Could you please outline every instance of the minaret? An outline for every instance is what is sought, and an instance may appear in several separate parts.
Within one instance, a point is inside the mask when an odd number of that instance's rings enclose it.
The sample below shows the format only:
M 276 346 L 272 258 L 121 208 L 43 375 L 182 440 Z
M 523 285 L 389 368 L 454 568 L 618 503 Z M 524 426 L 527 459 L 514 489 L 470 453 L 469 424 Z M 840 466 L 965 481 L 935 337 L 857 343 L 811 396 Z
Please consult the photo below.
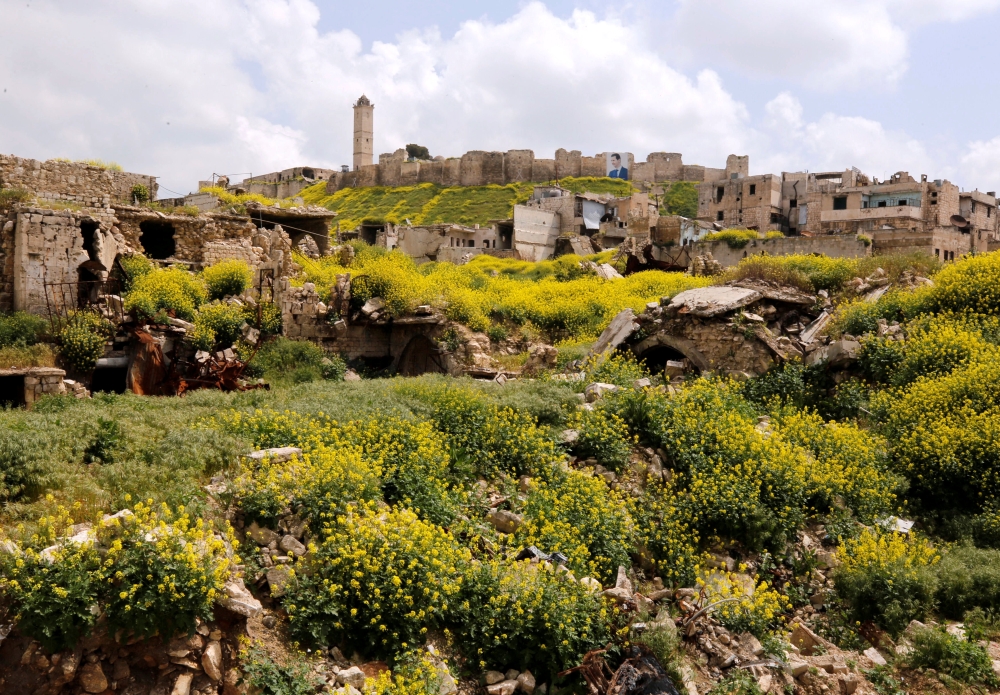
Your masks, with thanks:
M 354 112 L 354 136 L 353 167 L 356 171 L 362 166 L 373 164 L 373 111 L 374 107 L 366 96 L 362 95 L 353 106 Z

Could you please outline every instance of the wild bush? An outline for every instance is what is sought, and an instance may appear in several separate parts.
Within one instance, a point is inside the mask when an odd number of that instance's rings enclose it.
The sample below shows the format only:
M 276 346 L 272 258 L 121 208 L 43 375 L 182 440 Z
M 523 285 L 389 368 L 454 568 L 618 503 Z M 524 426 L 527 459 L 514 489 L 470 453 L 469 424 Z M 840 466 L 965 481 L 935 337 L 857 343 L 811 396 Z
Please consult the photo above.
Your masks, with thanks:
M 116 266 L 113 270 L 113 274 L 122 282 L 122 291 L 126 294 L 130 292 L 136 281 L 141 277 L 150 274 L 155 268 L 154 264 L 145 256 L 141 254 L 133 254 L 120 257 L 118 262 L 122 268 L 120 269 Z
M 362 651 L 378 655 L 390 654 L 425 642 L 429 631 L 442 627 L 459 600 L 471 557 L 469 552 L 441 528 L 418 519 L 413 512 L 403 509 L 380 511 L 360 507 L 329 522 L 321 532 L 303 571 L 297 571 L 285 598 L 293 635 L 307 643 L 325 646 L 336 644 L 345 636 Z
M 961 639 L 949 633 L 943 628 L 924 628 L 915 634 L 913 640 L 913 650 L 906 659 L 912 667 L 934 669 L 964 683 L 989 686 L 993 688 L 1000 687 L 1000 680 L 994 672 L 990 656 L 984 647 L 976 643 Z
M 44 469 L 38 449 L 39 443 L 25 432 L 5 428 L 0 430 L 0 502 L 4 503 L 16 501 L 29 494 L 40 486 L 44 478 Z
M 608 643 L 615 608 L 598 593 L 591 593 L 584 585 L 561 576 L 560 571 L 550 565 L 494 559 L 477 564 L 464 584 L 461 602 L 457 605 L 455 630 L 465 653 L 475 668 L 484 670 L 502 665 L 531 670 L 538 678 L 550 676 L 578 664 L 586 652 Z
M 266 379 L 277 381 L 289 381 L 293 383 L 303 383 L 324 378 L 324 365 L 323 361 L 326 356 L 322 348 L 312 342 L 304 340 L 295 340 L 279 337 L 264 344 L 251 363 L 261 369 Z M 336 372 L 331 370 L 329 373 L 331 377 L 337 377 Z
M 189 321 L 194 319 L 196 310 L 206 299 L 207 291 L 202 280 L 181 268 L 156 269 L 135 279 L 130 290 L 125 298 L 124 306 L 126 311 L 133 312 L 142 320 L 152 319 L 159 311 L 173 312 L 179 318 Z
M 741 249 L 745 247 L 752 241 L 761 238 L 757 231 L 746 229 L 727 229 L 721 231 L 709 233 L 702 238 L 702 241 L 710 242 L 713 241 L 723 241 L 732 249 Z
M 60 343 L 60 355 L 71 368 L 79 372 L 88 372 L 94 369 L 99 359 L 104 355 L 106 338 L 88 327 L 79 323 L 71 323 L 62 330 L 59 335 Z
M 38 343 L 47 328 L 47 324 L 45 320 L 38 316 L 21 311 L 10 313 L 0 311 L 0 349 L 7 348 L 22 348 L 31 346 Z
M 194 323 L 199 336 L 203 333 L 212 337 L 212 346 L 229 347 L 239 340 L 241 334 L 240 329 L 245 321 L 245 315 L 244 308 L 238 305 L 224 303 L 203 305 L 196 315 Z
M 632 388 L 636 380 L 652 376 L 644 362 L 640 362 L 630 353 L 615 353 L 606 357 L 595 357 L 583 363 L 583 369 L 586 373 L 588 382 L 610 383 L 623 388 Z
M 202 276 L 208 289 L 209 298 L 213 300 L 220 300 L 230 296 L 242 295 L 251 285 L 254 273 L 245 261 L 232 259 L 218 262 L 202 271 Z
M 549 464 L 560 457 L 553 443 L 537 425 L 530 415 L 494 404 L 472 389 L 460 387 L 429 387 L 421 385 L 401 388 L 404 393 L 408 393 L 428 403 L 431 408 L 430 417 L 436 428 L 447 435 L 451 443 L 475 468 L 475 472 L 484 477 L 535 475 L 548 470 Z
M 193 630 L 196 617 L 209 620 L 216 596 L 229 576 L 230 564 L 224 545 L 201 520 L 192 523 L 186 515 L 174 515 L 167 507 L 156 511 L 148 504 L 136 503 L 134 513 L 125 513 L 93 525 L 93 536 L 86 540 L 69 541 L 73 518 L 64 506 L 37 521 L 37 532 L 14 543 L 14 551 L 0 554 L 0 588 L 16 609 L 19 629 L 53 652 L 72 647 L 90 632 L 98 615 L 104 615 L 112 629 L 143 636 Z M 229 544 L 237 545 L 230 531 Z
M 1000 493 L 1000 453 L 994 444 L 1000 428 L 1000 376 L 992 358 L 974 360 L 940 376 L 919 378 L 905 388 L 881 392 L 872 398 L 871 409 L 879 420 L 881 432 L 887 441 L 895 469 L 909 480 L 911 501 L 920 503 L 927 509 L 977 514 Z
M 652 564 L 665 585 L 674 587 L 691 586 L 695 580 L 698 567 L 704 557 L 698 550 L 700 538 L 696 525 L 697 520 L 692 517 L 687 505 L 681 503 L 682 490 L 677 489 L 672 481 L 666 483 L 662 481 L 648 481 L 644 497 L 632 504 L 632 512 L 637 531 L 637 548 Z
M 837 593 L 847 604 L 854 620 L 862 622 L 873 621 L 892 635 L 898 636 L 911 620 L 923 620 L 934 609 L 937 581 L 933 568 L 940 558 L 934 548 L 925 540 L 897 534 L 866 530 L 856 539 L 845 540 L 838 555 L 842 562 L 833 575 Z
M 97 525 L 97 539 L 108 551 L 97 578 L 102 587 L 102 609 L 111 629 L 146 637 L 159 633 L 166 635 L 193 630 L 197 618 L 210 621 L 215 601 L 229 577 L 231 562 L 227 556 L 225 543 L 213 535 L 211 527 L 202 519 L 192 520 L 185 514 L 177 514 L 165 505 L 157 510 L 148 502 L 134 504 L 134 513 Z M 229 544 L 238 545 L 230 530 Z
M 1000 611 L 1000 550 L 990 549 L 980 549 L 970 545 L 959 545 L 950 548 L 943 553 L 941 561 L 936 567 L 938 587 L 936 596 L 940 612 L 946 617 L 961 621 L 967 612 L 976 608 L 992 611 Z
M 523 546 L 534 545 L 548 553 L 560 552 L 569 558 L 568 565 L 580 576 L 586 574 L 607 583 L 614 577 L 618 567 L 629 565 L 629 553 L 633 546 L 635 529 L 626 501 L 618 492 L 610 490 L 602 478 L 572 470 L 554 472 L 551 481 L 533 482 L 524 509 L 524 523 L 516 532 L 517 541 Z
M 311 451 L 288 461 L 274 461 L 267 459 L 261 462 L 245 461 L 234 483 L 234 489 L 241 506 L 250 517 L 273 523 L 284 508 L 300 506 L 304 517 L 320 529 L 323 522 L 333 519 L 346 510 L 349 503 L 375 501 L 381 498 L 381 482 L 374 467 L 363 459 L 357 448 L 334 449 L 321 445 Z
M 764 582 L 754 582 L 754 586 L 747 585 L 742 577 L 734 573 L 714 572 L 700 575 L 697 582 L 704 592 L 704 606 L 716 604 L 712 611 L 715 618 L 725 627 L 734 633 L 750 632 L 760 639 L 774 633 L 783 623 L 783 613 L 792 607 L 789 599 Z
M 614 413 L 597 409 L 593 411 L 583 411 L 568 422 L 567 426 L 578 431 L 577 439 L 572 445 L 573 452 L 581 459 L 595 458 L 601 466 L 620 473 L 628 464 L 634 438 L 630 438 L 625 422 Z

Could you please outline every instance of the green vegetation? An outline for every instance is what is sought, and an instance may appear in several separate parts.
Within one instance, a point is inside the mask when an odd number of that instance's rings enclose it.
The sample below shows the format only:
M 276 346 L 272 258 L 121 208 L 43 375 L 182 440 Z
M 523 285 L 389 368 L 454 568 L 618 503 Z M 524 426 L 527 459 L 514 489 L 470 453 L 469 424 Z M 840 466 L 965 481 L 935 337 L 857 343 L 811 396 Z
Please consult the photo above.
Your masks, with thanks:
M 995 688 L 1000 686 L 1000 682 L 993 670 L 990 656 L 984 648 L 978 644 L 961 639 L 941 629 L 920 629 L 913 638 L 914 646 L 912 654 L 907 658 L 912 667 L 932 668 L 962 682 L 975 685 L 984 685 Z
M 445 263 L 429 263 L 418 267 L 408 256 L 397 250 L 390 251 L 358 244 L 359 252 L 349 267 L 341 266 L 338 258 L 330 257 L 314 260 L 296 255 L 305 272 L 301 281 L 313 281 L 322 294 L 329 292 L 337 274 L 349 272 L 353 275 L 353 300 L 358 307 L 370 298 L 378 296 L 386 300 L 386 312 L 392 316 L 404 315 L 420 304 L 429 304 L 443 309 L 448 317 L 480 332 L 497 325 L 540 331 L 551 341 L 595 339 L 622 307 L 628 306 L 640 313 L 645 304 L 690 288 L 708 285 L 708 279 L 654 271 L 637 273 L 619 281 L 609 282 L 584 269 L 578 256 L 564 256 L 552 261 L 533 263 L 481 256 L 462 266 Z M 605 263 L 610 253 L 594 255 L 591 259 Z
M 698 213 L 698 195 L 696 183 L 687 181 L 678 181 L 665 190 L 661 204 L 661 209 L 663 213 L 671 215 L 679 215 L 691 219 L 696 218 Z
M 209 298 L 215 300 L 240 295 L 251 286 L 253 275 L 251 268 L 245 261 L 237 260 L 224 260 L 202 271 L 202 275 L 208 288 Z
M 333 194 L 327 194 L 325 181 L 303 190 L 300 194 L 307 204 L 319 205 L 338 212 L 337 222 L 342 230 L 353 229 L 364 221 L 402 223 L 408 220 L 415 225 L 442 223 L 475 224 L 488 225 L 492 220 L 512 218 L 514 205 L 528 201 L 535 185 L 530 183 L 460 187 L 444 187 L 429 183 L 400 187 L 373 187 L 345 188 Z M 558 184 L 573 192 L 609 193 L 620 196 L 629 195 L 633 189 L 628 182 L 605 178 L 581 177 L 561 179 Z
M 742 229 L 728 229 L 717 232 L 713 232 L 708 234 L 703 237 L 702 241 L 724 241 L 731 249 L 741 249 L 747 246 L 750 242 L 761 238 L 758 232 L 754 230 Z
M 33 198 L 33 196 L 28 190 L 20 188 L 4 188 L 0 187 L 0 212 L 6 213 L 14 205 L 23 203 Z

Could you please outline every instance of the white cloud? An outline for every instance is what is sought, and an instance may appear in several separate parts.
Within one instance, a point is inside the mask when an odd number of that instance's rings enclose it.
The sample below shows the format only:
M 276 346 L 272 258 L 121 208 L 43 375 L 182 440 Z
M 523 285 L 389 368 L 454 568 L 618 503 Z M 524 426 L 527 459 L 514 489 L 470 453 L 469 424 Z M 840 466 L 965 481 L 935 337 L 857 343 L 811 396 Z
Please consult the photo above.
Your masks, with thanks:
M 761 0 L 751 3 L 740 0 L 680 0 L 672 29 L 677 50 L 689 60 L 721 62 L 739 71 L 761 77 L 791 79 L 817 91 L 882 88 L 896 83 L 908 68 L 909 30 L 924 24 L 946 21 L 961 21 L 996 10 L 1000 5 L 1000 0 L 839 0 L 835 2 L 803 2 L 799 0 Z
M 875 120 L 827 113 L 815 121 L 804 122 L 802 106 L 795 97 L 786 92 L 779 95 L 765 106 L 767 114 L 756 149 L 761 150 L 760 162 L 766 171 L 791 171 L 807 169 L 814 171 L 842 171 L 853 166 L 882 180 L 897 170 L 908 170 L 916 176 L 922 173 L 942 173 L 934 168 L 934 162 L 922 143 L 900 131 L 888 130 Z
M 128 169 L 161 176 L 165 187 L 183 192 L 210 173 L 259 171 L 303 164 L 334 166 L 351 161 L 351 102 L 364 91 L 376 103 L 376 152 L 390 151 L 416 140 L 436 154 L 458 155 L 469 149 L 533 148 L 539 157 L 551 157 L 557 146 L 592 153 L 609 149 L 629 150 L 641 156 L 653 150 L 683 151 L 688 161 L 718 166 L 745 141 L 748 112 L 725 90 L 716 74 L 704 70 L 692 78 L 670 67 L 648 43 L 642 30 L 615 17 L 603 18 L 582 10 L 560 19 L 536 1 L 503 22 L 467 21 L 453 37 L 443 37 L 435 30 L 406 32 L 393 43 L 377 42 L 367 53 L 352 31 L 318 32 L 319 10 L 310 0 L 100 0 L 81 6 L 49 0 L 36 0 L 27 6 L 1 0 L 7 33 L 0 45 L 0 63 L 8 67 L 0 109 L 0 139 L 4 148 L 31 157 L 115 158 Z
M 895 81 L 905 72 L 907 61 L 907 38 L 904 30 L 894 22 L 884 3 L 867 0 L 844 0 L 816 3 L 797 0 L 770 0 L 748 3 L 741 0 L 681 0 L 675 20 L 675 37 L 695 58 L 723 61 L 742 71 L 761 76 L 800 80 L 819 90 L 881 86 Z
M 1000 136 L 987 141 L 976 141 L 970 142 L 960 160 L 960 168 L 964 179 L 974 183 L 982 190 L 1000 190 Z

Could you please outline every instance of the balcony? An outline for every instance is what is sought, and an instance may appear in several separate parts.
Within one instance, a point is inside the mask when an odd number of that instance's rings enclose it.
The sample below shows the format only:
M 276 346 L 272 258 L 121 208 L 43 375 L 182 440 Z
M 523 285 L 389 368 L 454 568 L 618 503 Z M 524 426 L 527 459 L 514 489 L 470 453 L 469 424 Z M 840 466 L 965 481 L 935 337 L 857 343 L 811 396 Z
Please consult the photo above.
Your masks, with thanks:
M 922 208 L 915 206 L 897 206 L 893 207 L 880 207 L 839 210 L 825 210 L 821 212 L 821 222 L 837 222 L 870 221 L 889 219 L 911 219 L 919 222 L 923 219 Z

